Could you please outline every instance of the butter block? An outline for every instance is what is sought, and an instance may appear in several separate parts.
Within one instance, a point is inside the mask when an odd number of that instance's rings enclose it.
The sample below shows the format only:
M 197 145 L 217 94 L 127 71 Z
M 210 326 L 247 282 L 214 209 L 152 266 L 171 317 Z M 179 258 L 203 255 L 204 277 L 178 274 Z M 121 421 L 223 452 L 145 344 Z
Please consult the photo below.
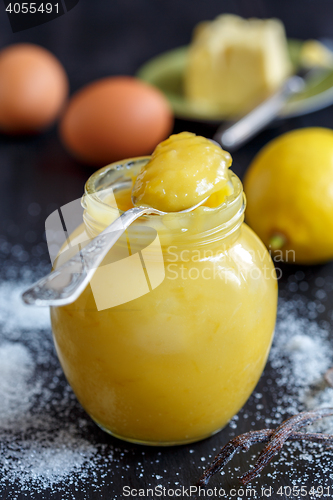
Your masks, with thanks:
M 247 20 L 237 16 L 228 14 L 219 16 L 213 21 L 200 23 L 195 29 L 192 42 L 189 49 L 188 59 L 184 77 L 184 90 L 186 98 L 190 100 L 199 113 L 208 113 L 223 116 L 234 116 L 243 114 L 251 109 L 280 86 L 289 75 L 292 69 L 289 57 L 285 32 L 283 24 L 278 19 L 269 19 L 265 20 L 253 19 Z
M 303 43 L 301 50 L 300 57 L 300 62 L 303 67 L 310 69 L 315 67 L 320 68 L 324 68 L 331 69 L 333 66 L 333 52 L 327 47 L 317 40 L 308 40 Z

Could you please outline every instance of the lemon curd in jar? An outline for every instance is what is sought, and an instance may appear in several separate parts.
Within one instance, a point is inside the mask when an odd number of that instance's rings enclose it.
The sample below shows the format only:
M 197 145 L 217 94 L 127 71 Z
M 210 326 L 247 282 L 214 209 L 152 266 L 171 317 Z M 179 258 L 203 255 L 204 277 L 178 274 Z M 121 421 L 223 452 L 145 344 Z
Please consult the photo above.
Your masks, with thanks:
M 232 172 L 228 172 L 229 193 L 217 207 L 201 206 L 191 213 L 143 216 L 133 224 L 129 233 L 123 235 L 113 249 L 113 262 L 136 253 L 151 241 L 151 231 L 156 232 L 163 254 L 164 278 L 158 286 L 128 302 L 98 310 L 91 284 L 73 304 L 51 308 L 52 325 L 57 352 L 65 374 L 81 404 L 97 424 L 112 435 L 134 442 L 153 445 L 182 444 L 202 439 L 218 431 L 238 412 L 252 392 L 264 368 L 270 347 L 275 323 L 277 300 L 277 285 L 273 263 L 266 249 L 252 230 L 243 222 L 245 203 L 241 182 Z M 131 208 L 131 190 L 136 177 L 149 158 L 137 158 L 108 166 L 94 173 L 86 185 L 84 223 L 71 237 L 73 241 L 95 236 L 120 214 L 106 194 L 112 187 L 120 210 Z M 113 281 L 106 277 L 98 282 L 100 294 L 106 297 L 125 287 L 120 278 Z M 145 271 L 152 284 L 157 271 L 156 246 L 145 252 Z

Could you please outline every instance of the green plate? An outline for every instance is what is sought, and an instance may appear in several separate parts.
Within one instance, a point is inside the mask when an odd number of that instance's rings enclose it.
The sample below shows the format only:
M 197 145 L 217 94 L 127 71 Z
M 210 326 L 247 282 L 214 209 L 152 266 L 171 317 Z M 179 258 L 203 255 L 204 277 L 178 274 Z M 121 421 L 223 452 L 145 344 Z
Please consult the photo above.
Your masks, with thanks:
M 176 117 L 199 121 L 215 122 L 222 121 L 225 117 L 218 115 L 199 113 L 185 97 L 183 93 L 183 75 L 188 51 L 188 47 L 184 46 L 162 54 L 152 59 L 143 65 L 138 71 L 137 76 L 143 80 L 159 88 L 167 97 L 171 105 Z M 285 118 L 297 116 L 313 112 L 333 104 L 333 70 L 312 70 L 307 77 L 305 89 L 300 93 L 289 100 L 280 114 L 280 118 Z M 294 66 L 296 72 L 299 65 L 299 58 L 302 41 L 298 40 L 290 39 L 288 45 L 291 60 Z

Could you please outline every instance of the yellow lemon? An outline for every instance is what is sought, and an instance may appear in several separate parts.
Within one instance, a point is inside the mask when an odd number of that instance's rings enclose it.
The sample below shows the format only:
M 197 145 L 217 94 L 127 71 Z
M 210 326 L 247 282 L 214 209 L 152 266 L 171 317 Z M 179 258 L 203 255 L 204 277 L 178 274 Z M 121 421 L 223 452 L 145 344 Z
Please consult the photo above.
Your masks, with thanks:
M 285 261 L 303 264 L 311 264 L 324 262 L 333 258 L 333 131 L 325 128 L 305 128 L 283 134 L 266 145 L 253 160 L 245 177 L 244 186 L 248 202 L 247 211 L 247 221 L 267 246 Z

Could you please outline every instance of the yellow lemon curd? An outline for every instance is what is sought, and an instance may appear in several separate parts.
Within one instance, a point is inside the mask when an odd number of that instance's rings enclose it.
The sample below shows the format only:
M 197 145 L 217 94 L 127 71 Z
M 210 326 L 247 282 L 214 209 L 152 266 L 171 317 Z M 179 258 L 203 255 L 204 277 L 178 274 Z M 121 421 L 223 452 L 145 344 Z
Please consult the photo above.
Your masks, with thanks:
M 80 402 L 97 424 L 112 435 L 134 442 L 153 445 L 183 444 L 205 438 L 225 426 L 244 404 L 253 390 L 264 368 L 270 347 L 275 323 L 277 300 L 277 285 L 273 263 L 266 249 L 252 230 L 243 223 L 245 203 L 241 182 L 229 169 L 230 156 L 208 140 L 188 134 L 171 137 L 160 146 L 152 158 L 137 158 L 110 165 L 96 172 L 86 183 L 84 223 L 71 237 L 72 242 L 84 239 L 84 234 L 94 237 L 119 214 L 107 192 L 111 187 L 120 211 L 131 207 L 131 190 L 140 201 L 169 211 L 192 206 L 199 197 L 213 194 L 206 204 L 187 214 L 171 213 L 161 216 L 151 215 L 140 218 L 113 248 L 108 262 L 135 256 L 140 251 L 150 289 L 132 300 L 110 307 L 98 307 L 94 291 L 105 297 L 135 288 L 130 274 L 118 279 L 108 279 L 107 263 L 99 269 L 104 279 L 99 279 L 98 286 L 92 282 L 73 304 L 50 309 L 56 349 L 65 374 Z M 151 231 L 157 233 L 163 256 L 164 278 L 157 287 L 158 262 L 156 246 L 144 249 Z M 201 183 L 205 188 L 204 193 L 195 189 Z M 158 178 L 163 179 L 163 189 L 159 189 Z M 216 160 L 211 163 L 209 151 Z
M 219 193 L 220 197 L 224 198 L 228 190 L 228 168 L 232 162 L 231 155 L 212 142 L 203 137 L 197 136 L 191 133 L 184 132 L 177 135 L 173 135 L 158 145 L 152 155 L 151 159 L 142 169 L 136 179 L 132 192 L 133 198 L 136 204 L 145 204 L 166 212 L 174 212 L 186 209 L 196 204 L 214 193 Z

